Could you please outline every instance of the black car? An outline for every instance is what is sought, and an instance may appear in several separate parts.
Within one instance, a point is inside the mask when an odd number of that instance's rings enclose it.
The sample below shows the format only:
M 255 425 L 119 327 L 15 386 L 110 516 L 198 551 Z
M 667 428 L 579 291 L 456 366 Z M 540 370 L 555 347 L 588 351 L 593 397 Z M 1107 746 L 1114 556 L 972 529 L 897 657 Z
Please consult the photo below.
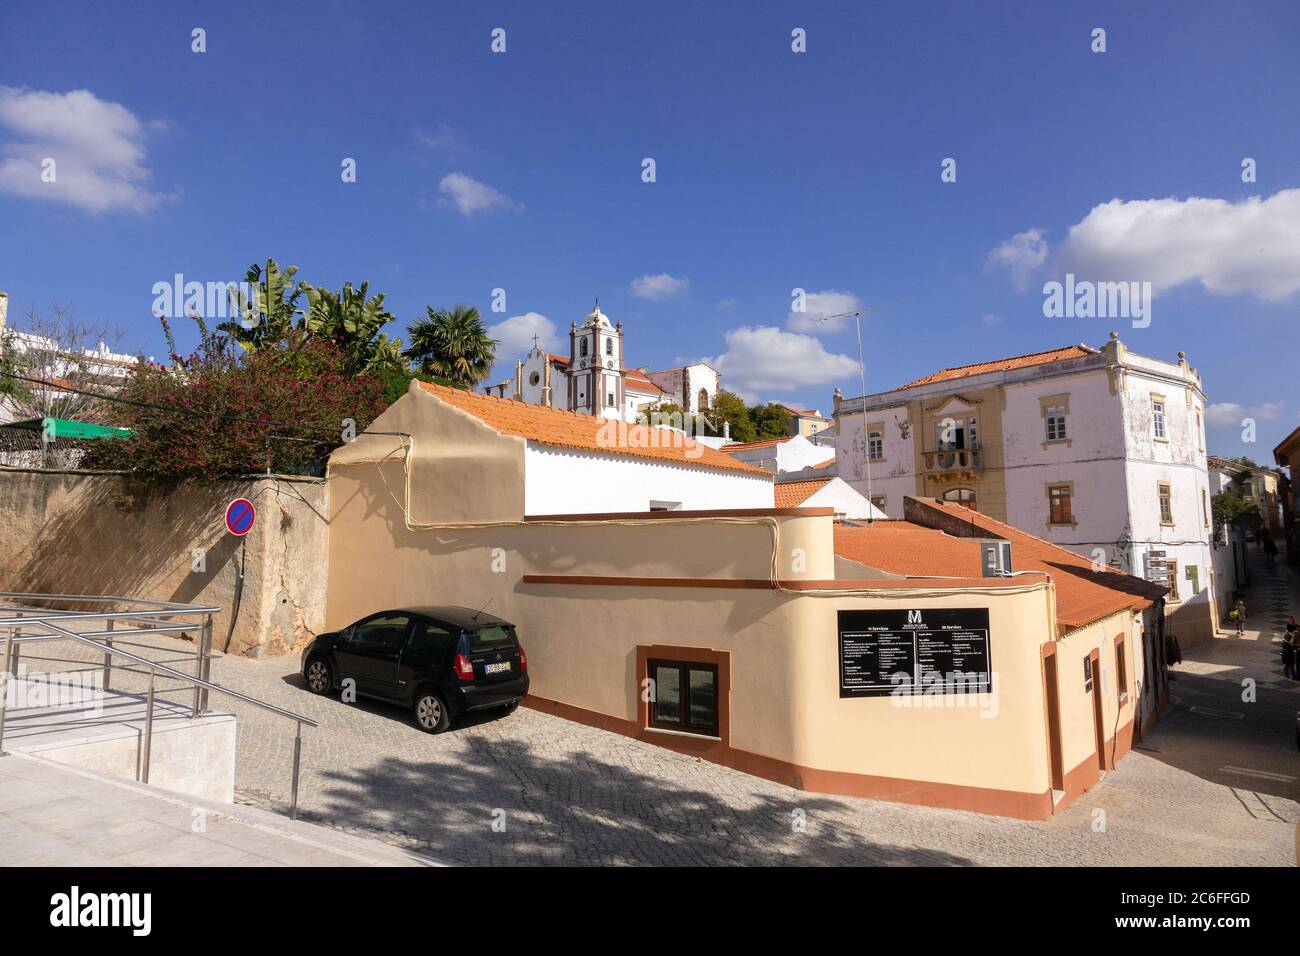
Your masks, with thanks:
M 398 702 L 412 708 L 418 727 L 433 734 L 448 729 L 451 719 L 470 711 L 498 708 L 511 713 L 528 691 L 527 660 L 512 623 L 482 612 L 458 606 L 429 606 L 387 610 L 372 614 L 339 631 L 318 635 L 302 653 L 302 674 L 311 692 L 324 695 L 342 687 L 343 680 L 353 679 L 357 694 Z

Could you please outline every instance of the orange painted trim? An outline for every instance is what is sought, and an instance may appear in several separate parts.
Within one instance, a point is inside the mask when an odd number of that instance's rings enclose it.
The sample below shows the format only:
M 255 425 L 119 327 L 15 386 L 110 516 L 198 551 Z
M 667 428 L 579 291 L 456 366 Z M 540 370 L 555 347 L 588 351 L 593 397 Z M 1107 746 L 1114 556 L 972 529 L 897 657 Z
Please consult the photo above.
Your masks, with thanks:
M 1095 749 L 1083 761 L 1065 775 L 1065 795 L 1056 808 L 1056 812 L 1060 812 L 1076 798 L 1089 790 L 1098 783 L 1103 775 Z M 1107 770 L 1113 769 L 1123 757 L 1131 751 L 1132 747 L 1134 727 L 1132 717 L 1118 729 L 1115 735 L 1105 740 L 1104 747 L 1105 752 L 1101 759 L 1105 760 Z
M 655 521 L 718 517 L 834 517 L 835 509 L 828 507 L 791 507 L 787 508 L 767 508 L 665 511 L 653 512 L 626 512 L 538 515 L 525 515 L 524 522 L 570 521 L 574 522 L 612 520 L 642 520 Z
M 1048 820 L 1052 815 L 1052 796 L 1049 789 L 1037 794 L 817 769 L 730 747 L 718 740 L 657 732 L 638 726 L 637 722 L 604 714 L 529 694 L 524 705 L 538 711 L 690 755 L 800 790 L 960 810 L 1027 820 Z
M 767 579 L 727 579 L 680 577 L 650 577 L 603 575 L 539 574 L 523 574 L 521 581 L 526 584 L 586 586 L 700 588 L 777 590 L 778 585 Z M 836 579 L 780 580 L 779 588 L 792 591 L 874 590 L 893 590 L 923 588 L 1006 588 L 1023 587 L 1022 583 L 1006 578 L 981 578 Z

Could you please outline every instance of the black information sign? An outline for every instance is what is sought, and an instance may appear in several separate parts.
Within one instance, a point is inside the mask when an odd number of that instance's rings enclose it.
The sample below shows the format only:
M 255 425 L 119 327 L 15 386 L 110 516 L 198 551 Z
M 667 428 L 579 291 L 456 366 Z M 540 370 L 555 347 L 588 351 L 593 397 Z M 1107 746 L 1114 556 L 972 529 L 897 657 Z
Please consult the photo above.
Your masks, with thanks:
M 942 681 L 948 693 L 988 693 L 992 691 L 988 608 L 923 609 L 838 612 L 839 670 L 840 697 L 938 693 L 937 686 Z

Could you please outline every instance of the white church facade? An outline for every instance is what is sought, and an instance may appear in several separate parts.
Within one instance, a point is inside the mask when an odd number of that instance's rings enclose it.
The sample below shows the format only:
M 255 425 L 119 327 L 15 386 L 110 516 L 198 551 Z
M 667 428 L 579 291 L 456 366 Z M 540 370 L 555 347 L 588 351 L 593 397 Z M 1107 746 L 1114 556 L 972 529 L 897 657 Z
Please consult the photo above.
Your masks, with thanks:
M 658 405 L 675 404 L 691 415 L 707 412 L 720 389 L 720 373 L 703 363 L 657 371 L 627 366 L 624 354 L 624 330 L 621 322 L 613 323 L 596 305 L 580 326 L 571 322 L 569 356 L 547 352 L 536 342 L 523 360 L 516 363 L 514 380 L 502 389 L 502 397 L 517 398 L 527 403 L 634 423 L 645 413 Z

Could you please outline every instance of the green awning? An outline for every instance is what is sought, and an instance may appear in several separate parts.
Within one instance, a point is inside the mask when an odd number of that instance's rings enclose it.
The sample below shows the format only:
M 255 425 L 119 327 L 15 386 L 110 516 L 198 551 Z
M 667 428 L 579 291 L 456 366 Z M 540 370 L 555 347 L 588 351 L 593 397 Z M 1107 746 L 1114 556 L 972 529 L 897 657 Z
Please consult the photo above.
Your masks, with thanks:
M 7 423 L 0 427 L 21 429 L 42 432 L 52 439 L 81 439 L 128 438 L 133 433 L 128 429 L 106 426 L 85 422 L 48 417 Z

